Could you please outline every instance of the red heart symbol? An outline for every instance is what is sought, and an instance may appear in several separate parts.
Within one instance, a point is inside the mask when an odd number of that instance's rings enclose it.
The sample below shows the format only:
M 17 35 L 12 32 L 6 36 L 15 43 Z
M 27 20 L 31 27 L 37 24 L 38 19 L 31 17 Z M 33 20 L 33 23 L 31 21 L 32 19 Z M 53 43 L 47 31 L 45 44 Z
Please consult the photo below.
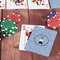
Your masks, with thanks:
M 43 2 L 42 5 L 45 5 Z
M 27 5 L 26 3 L 25 5 Z
M 48 19 L 47 22 L 48 27 L 55 29 L 60 27 L 60 13 L 57 13 L 55 16 Z
M 2 3 L 1 0 L 0 3 Z
M 24 5 L 22 2 L 21 5 Z
M 0 7 L 1 9 L 1 5 Z

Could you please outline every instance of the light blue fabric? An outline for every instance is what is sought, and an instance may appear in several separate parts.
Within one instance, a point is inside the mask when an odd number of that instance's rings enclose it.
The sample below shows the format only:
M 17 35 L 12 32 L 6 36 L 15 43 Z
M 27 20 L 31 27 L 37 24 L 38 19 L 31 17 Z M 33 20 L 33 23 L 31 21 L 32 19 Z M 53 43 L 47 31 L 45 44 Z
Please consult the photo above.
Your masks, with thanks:
M 50 0 L 51 9 L 52 8 L 60 8 L 60 0 Z
M 55 39 L 57 34 L 57 32 L 55 31 L 44 28 L 38 27 L 36 25 L 28 41 L 26 46 L 25 47 L 26 50 L 37 53 L 41 55 L 46 56 L 48 57 L 50 53 Z M 40 39 L 42 37 L 44 38 L 41 40 L 44 40 L 42 44 L 38 43 L 41 42 Z

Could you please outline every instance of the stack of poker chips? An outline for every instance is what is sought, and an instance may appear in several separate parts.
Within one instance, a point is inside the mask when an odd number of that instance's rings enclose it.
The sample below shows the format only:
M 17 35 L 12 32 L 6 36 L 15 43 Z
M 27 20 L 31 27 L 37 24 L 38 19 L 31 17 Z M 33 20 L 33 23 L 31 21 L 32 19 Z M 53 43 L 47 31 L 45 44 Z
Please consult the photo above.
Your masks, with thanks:
M 1 23 L 2 21 L 0 19 L 0 40 L 2 40 L 5 36 L 5 32 L 1 30 Z
M 21 19 L 20 15 L 13 13 L 12 13 L 8 15 L 3 19 L 3 21 L 0 20 L 0 40 L 1 40 L 6 36 L 7 37 L 11 36 L 17 32 L 18 28 L 18 26 L 16 24 L 21 21 Z

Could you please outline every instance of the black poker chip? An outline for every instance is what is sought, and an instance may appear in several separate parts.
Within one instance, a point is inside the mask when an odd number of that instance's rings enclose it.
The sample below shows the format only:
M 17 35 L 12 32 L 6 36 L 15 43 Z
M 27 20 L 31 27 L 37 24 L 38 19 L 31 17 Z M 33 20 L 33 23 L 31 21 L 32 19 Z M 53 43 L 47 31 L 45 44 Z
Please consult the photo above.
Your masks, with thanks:
M 2 40 L 5 36 L 6 33 L 5 32 L 0 30 L 0 40 Z

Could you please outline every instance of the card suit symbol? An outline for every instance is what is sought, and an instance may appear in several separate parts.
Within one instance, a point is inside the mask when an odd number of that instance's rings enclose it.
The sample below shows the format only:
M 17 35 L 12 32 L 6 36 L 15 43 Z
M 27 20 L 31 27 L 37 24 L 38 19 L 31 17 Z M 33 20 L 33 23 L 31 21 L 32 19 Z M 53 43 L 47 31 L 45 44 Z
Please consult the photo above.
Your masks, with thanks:
M 3 3 L 3 5 L 4 5 L 4 4 Z
M 1 5 L 0 7 L 1 9 Z
M 42 5 L 45 5 L 43 2 Z
M 23 30 L 25 30 L 25 26 L 23 26 Z
M 4 6 L 5 8 L 4 3 L 2 7 L 4 8 Z
M 22 2 L 21 5 L 24 5 Z
M 26 3 L 25 6 L 27 5 Z
M 47 9 L 48 8 L 48 4 L 46 4 Z
M 25 4 L 25 7 L 27 7 L 27 4 Z
M 0 3 L 2 3 L 1 0 Z

